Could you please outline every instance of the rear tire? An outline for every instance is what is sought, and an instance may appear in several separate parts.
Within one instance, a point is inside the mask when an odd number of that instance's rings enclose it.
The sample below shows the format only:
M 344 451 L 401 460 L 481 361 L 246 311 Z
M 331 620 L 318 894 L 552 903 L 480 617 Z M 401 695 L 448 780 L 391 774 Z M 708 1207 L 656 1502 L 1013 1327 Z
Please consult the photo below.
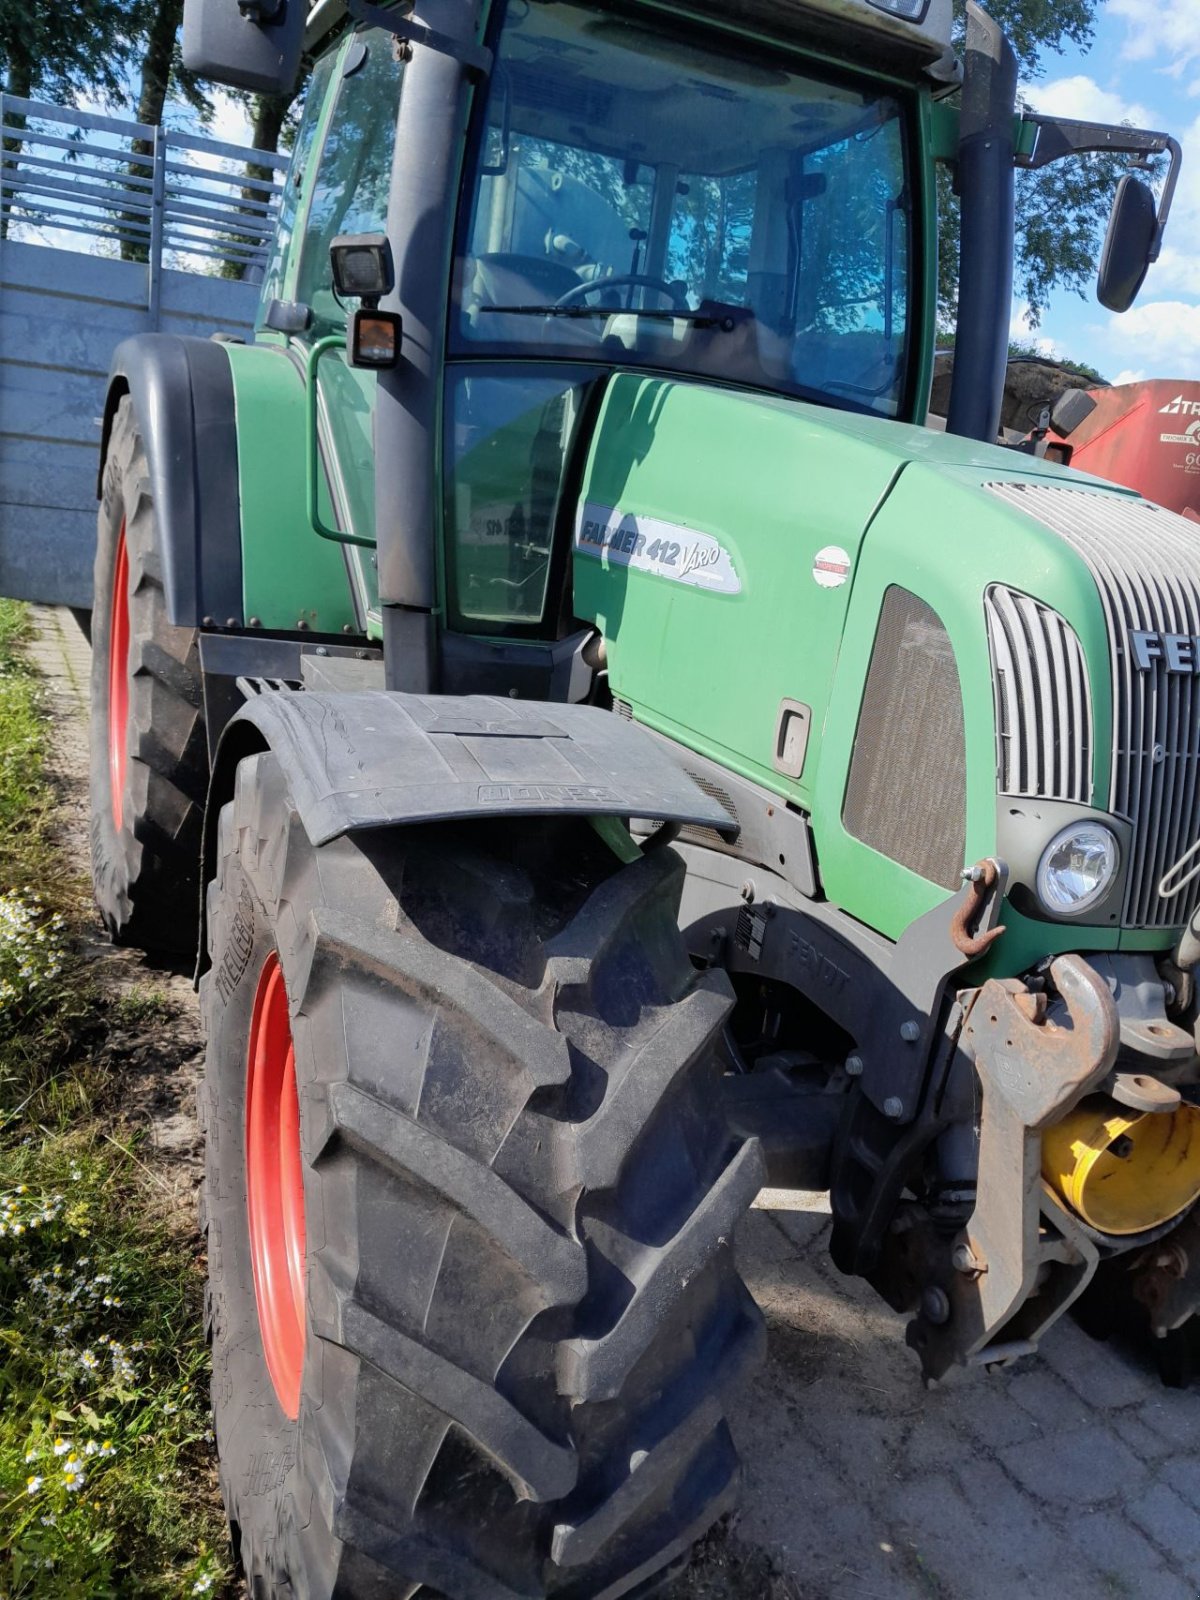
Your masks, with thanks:
M 763 1350 L 762 1319 L 734 1268 L 730 1235 L 765 1175 L 758 1145 L 733 1138 L 720 1112 L 714 1045 L 733 998 L 723 975 L 692 970 L 675 925 L 683 866 L 670 850 L 622 867 L 586 823 L 538 819 L 382 830 L 311 847 L 270 752 L 244 760 L 220 820 L 217 876 L 209 889 L 210 967 L 201 988 L 209 1044 L 204 1099 L 214 1413 L 222 1491 L 251 1594 L 300 1600 L 583 1600 L 644 1594 L 734 1500 L 739 1472 L 720 1396 Z M 280 1160 L 246 1129 L 248 1059 L 275 961 L 289 998 L 303 1188 L 303 1269 L 296 1298 L 302 1364 L 295 1387 L 287 1377 L 290 1297 L 255 1288 L 247 1168 L 256 1196 L 275 1194 Z M 276 1231 L 279 1282 L 289 1271 L 290 1224 Z M 283 1095 L 279 1150 L 292 1139 Z M 269 1212 L 255 1199 L 255 1238 Z
M 91 776 L 91 834 L 94 894 L 104 922 L 115 941 L 188 956 L 195 954 L 199 917 L 199 865 L 208 765 L 197 632 L 170 624 L 164 595 L 160 547 L 145 450 L 129 396 L 119 401 L 105 462 L 95 567 L 90 708 Z

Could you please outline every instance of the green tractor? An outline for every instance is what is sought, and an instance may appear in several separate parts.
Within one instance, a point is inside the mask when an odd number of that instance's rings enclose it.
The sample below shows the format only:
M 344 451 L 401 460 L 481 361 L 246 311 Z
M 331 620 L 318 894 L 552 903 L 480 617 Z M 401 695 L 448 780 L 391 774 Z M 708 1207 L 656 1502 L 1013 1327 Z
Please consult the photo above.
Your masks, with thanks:
M 1161 200 L 1133 173 L 1120 181 L 1099 280 L 1106 305 L 1128 307 L 1158 249 L 1181 155 L 1169 137 L 1018 113 L 1013 53 L 985 13 L 970 5 L 963 72 L 951 47 L 951 0 L 426 0 L 417 8 L 327 0 L 187 0 L 184 57 L 196 72 L 258 91 L 286 90 L 305 51 L 314 64 L 253 343 L 142 335 L 118 349 L 105 412 L 94 630 L 95 892 L 115 938 L 198 955 L 207 1038 L 205 1204 L 216 1443 L 233 1539 L 251 1594 L 313 1600 L 583 1600 L 651 1594 L 737 1495 L 725 1394 L 762 1351 L 763 1324 L 730 1249 L 737 1222 L 765 1183 L 831 1192 L 833 1257 L 910 1316 L 908 1338 L 927 1378 L 1024 1354 L 1104 1270 L 1161 1334 L 1185 1328 L 1200 1298 L 1191 1208 L 1200 1189 L 1194 982 L 1200 822 L 1200 546 L 1194 526 L 1132 494 L 994 444 L 1007 347 L 1015 171 L 1095 148 L 1169 159 Z M 936 327 L 935 162 L 952 163 L 962 206 L 961 308 L 948 432 L 924 428 Z

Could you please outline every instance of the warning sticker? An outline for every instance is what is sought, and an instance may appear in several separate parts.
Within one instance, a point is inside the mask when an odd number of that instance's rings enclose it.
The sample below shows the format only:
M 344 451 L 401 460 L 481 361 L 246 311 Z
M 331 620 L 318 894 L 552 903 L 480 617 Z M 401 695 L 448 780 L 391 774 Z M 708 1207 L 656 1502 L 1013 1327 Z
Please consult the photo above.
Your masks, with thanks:
M 820 587 L 833 588 L 841 586 L 847 581 L 851 567 L 851 561 L 848 552 L 841 547 L 830 546 L 820 549 L 814 558 L 812 570 L 813 578 Z
M 588 502 L 580 508 L 575 525 L 575 550 L 602 560 L 607 564 L 625 566 L 673 581 L 725 594 L 740 594 L 742 586 L 730 553 L 713 535 L 658 519 Z

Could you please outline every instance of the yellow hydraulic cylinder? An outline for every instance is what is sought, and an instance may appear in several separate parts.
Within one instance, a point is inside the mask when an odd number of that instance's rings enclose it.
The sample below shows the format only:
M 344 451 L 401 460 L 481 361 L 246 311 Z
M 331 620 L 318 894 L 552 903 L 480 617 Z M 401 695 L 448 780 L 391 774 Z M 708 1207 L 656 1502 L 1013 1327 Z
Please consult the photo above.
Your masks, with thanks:
M 1200 1109 L 1183 1102 L 1172 1112 L 1143 1112 L 1124 1107 L 1104 1094 L 1086 1097 L 1065 1119 L 1043 1132 L 1042 1175 L 1063 1201 L 1092 1228 L 1109 1235 L 1135 1234 L 1157 1226 L 1183 1212 L 1200 1195 Z

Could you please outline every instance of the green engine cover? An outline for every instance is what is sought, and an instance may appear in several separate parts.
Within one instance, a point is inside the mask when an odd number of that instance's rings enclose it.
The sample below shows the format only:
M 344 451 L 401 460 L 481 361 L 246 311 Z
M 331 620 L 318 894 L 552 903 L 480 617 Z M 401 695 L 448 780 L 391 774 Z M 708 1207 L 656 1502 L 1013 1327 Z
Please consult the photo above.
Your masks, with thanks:
M 810 812 L 824 891 L 848 912 L 893 938 L 949 894 L 961 866 L 997 850 L 997 731 L 984 593 L 995 582 L 1031 595 L 1067 619 L 1092 666 L 1094 794 L 1107 793 L 1111 715 L 1105 624 L 1094 582 L 1081 559 L 1044 526 L 987 492 L 987 483 L 1034 477 L 1122 492 L 1033 458 L 925 429 L 770 397 L 624 374 L 611 381 L 594 436 L 578 506 L 574 554 L 575 610 L 600 628 L 606 640 L 611 690 L 639 719 Z M 966 782 L 962 858 L 935 878 L 909 868 L 850 832 L 845 819 L 847 785 L 872 654 L 885 598 L 894 587 L 916 597 L 948 636 L 961 695 L 960 783 Z M 1013 913 L 1003 963 L 1009 970 L 1054 949 L 1113 947 L 1118 929 L 1029 922 Z M 789 700 L 811 708 L 811 728 L 802 771 L 789 774 L 776 746 L 781 714 Z

